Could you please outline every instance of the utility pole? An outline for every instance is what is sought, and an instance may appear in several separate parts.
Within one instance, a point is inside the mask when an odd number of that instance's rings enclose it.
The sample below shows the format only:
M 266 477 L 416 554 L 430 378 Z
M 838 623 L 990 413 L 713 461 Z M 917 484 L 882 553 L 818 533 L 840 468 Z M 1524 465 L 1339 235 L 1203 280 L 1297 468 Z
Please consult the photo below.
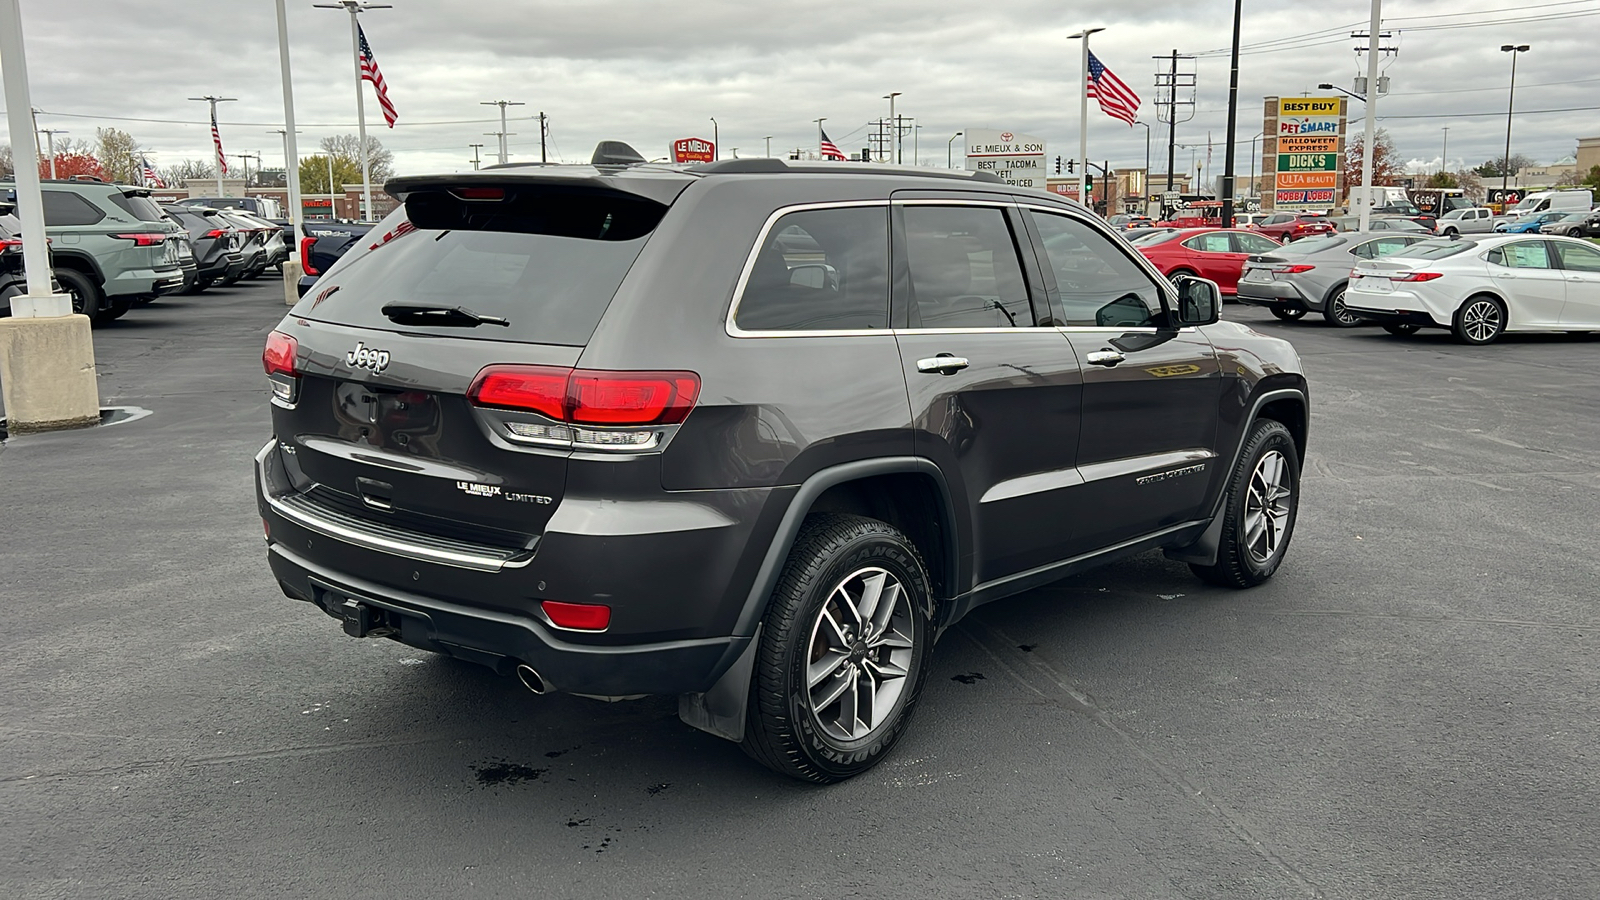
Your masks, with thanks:
M 1371 0 L 1370 26 L 1368 35 L 1367 64 L 1366 114 L 1362 158 L 1362 180 L 1363 196 L 1360 210 L 1358 231 L 1364 233 L 1368 231 L 1373 200 L 1372 191 L 1375 152 L 1376 108 L 1378 97 L 1378 59 L 1380 44 L 1381 0 Z
M 254 158 L 258 163 L 258 170 L 260 166 L 260 157 L 259 153 L 254 154 L 248 153 L 239 153 L 237 154 L 230 154 L 235 158 L 240 159 L 244 170 L 244 188 L 248 189 L 250 185 L 249 161 Z
M 547 163 L 547 148 L 546 144 L 547 132 L 547 118 L 545 112 L 539 111 L 540 131 L 541 163 Z
M 46 128 L 38 131 L 46 136 L 46 142 L 48 150 L 50 179 L 55 181 L 57 177 L 56 155 L 55 151 L 54 138 L 55 134 L 66 134 L 70 132 L 65 129 L 54 129 Z
M 474 157 L 471 161 L 475 171 L 479 170 L 481 159 L 480 161 L 479 151 L 484 145 L 481 143 L 470 143 L 468 146 L 472 148 L 474 153 Z
M 1240 33 L 1242 10 L 1242 0 L 1235 0 L 1234 9 L 1228 109 L 1227 116 L 1225 157 L 1222 190 L 1221 225 L 1225 228 L 1233 227 L 1235 183 L 1235 145 L 1234 140 L 1237 115 L 1238 73 L 1240 49 Z
M 899 126 L 898 119 L 895 113 L 895 99 L 903 93 L 896 91 L 883 96 L 889 101 L 889 126 L 895 128 L 895 133 L 892 145 L 890 145 L 890 161 L 898 163 L 900 154 Z
M 371 194 L 369 154 L 364 113 L 364 93 L 362 85 L 363 78 L 360 63 L 360 30 L 357 16 L 364 11 L 393 7 L 389 4 L 364 3 L 359 0 L 341 0 L 337 3 L 312 5 L 319 8 L 342 9 L 348 12 L 350 19 L 353 64 L 355 75 L 361 164 L 362 168 L 364 213 L 366 222 L 374 219 Z
M 190 97 L 189 100 L 196 101 L 208 102 L 210 110 L 210 118 L 214 141 L 214 148 L 217 160 L 217 194 L 219 198 L 225 196 L 223 181 L 223 177 L 226 173 L 226 158 L 223 153 L 217 121 L 216 106 L 218 102 L 231 102 L 237 99 L 207 95 L 202 97 Z
M 1442 174 L 1447 171 L 1447 159 L 1448 137 L 1449 126 L 1443 127 L 1443 144 L 1441 152 L 1441 164 L 1440 173 Z
M 1193 95 L 1196 83 L 1196 74 L 1191 71 L 1180 71 L 1180 61 L 1188 62 L 1195 57 L 1180 55 L 1175 48 L 1169 55 L 1153 57 L 1166 65 L 1166 70 L 1157 72 L 1155 76 L 1157 89 L 1156 104 L 1158 121 L 1169 125 L 1167 164 L 1167 178 L 1166 191 L 1171 192 L 1175 187 L 1175 177 L 1176 125 L 1181 121 L 1186 122 L 1193 118 L 1195 104 Z M 1179 99 L 1179 92 L 1183 89 L 1189 90 L 1189 99 Z M 1188 115 L 1182 117 L 1179 110 L 1187 106 Z
M 507 115 L 506 110 L 508 106 L 514 106 L 527 105 L 522 102 L 499 100 L 495 101 L 482 101 L 479 105 L 499 106 L 501 122 L 501 129 L 497 132 L 499 141 L 498 150 L 498 161 L 502 166 L 508 162 L 507 132 Z M 543 118 L 541 113 L 541 128 Z
M 771 158 L 771 145 L 772 135 L 763 136 L 766 144 L 766 157 Z

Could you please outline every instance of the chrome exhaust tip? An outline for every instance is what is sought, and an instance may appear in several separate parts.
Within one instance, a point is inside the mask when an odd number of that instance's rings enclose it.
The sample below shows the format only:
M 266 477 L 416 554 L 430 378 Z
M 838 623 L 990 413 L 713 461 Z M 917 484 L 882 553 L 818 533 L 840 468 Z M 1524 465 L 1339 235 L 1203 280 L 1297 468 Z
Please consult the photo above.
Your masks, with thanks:
M 536 695 L 543 695 L 548 692 L 549 688 L 537 671 L 527 664 L 519 664 L 516 668 L 516 676 L 523 686 Z

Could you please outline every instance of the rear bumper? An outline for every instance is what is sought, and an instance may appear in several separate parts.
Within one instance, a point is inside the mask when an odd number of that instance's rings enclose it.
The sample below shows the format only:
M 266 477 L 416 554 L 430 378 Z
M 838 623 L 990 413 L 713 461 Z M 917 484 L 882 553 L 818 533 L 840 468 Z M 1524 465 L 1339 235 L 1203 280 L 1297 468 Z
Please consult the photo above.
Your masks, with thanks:
M 1414 310 L 1388 310 L 1350 307 L 1347 302 L 1346 309 L 1360 319 L 1381 324 L 1407 324 L 1422 327 L 1441 327 L 1428 313 Z
M 112 297 L 119 296 L 155 294 L 169 293 L 182 288 L 184 281 L 184 271 L 177 265 L 161 268 L 137 270 L 128 270 L 103 285 L 105 294 Z
M 1296 309 L 1310 309 L 1310 304 L 1296 285 L 1288 282 L 1275 281 L 1271 282 L 1253 282 L 1239 281 L 1236 297 L 1241 304 Z
M 738 604 L 748 592 L 750 575 L 739 575 L 746 546 L 766 546 L 751 536 L 762 503 L 749 504 L 749 516 L 708 509 L 704 491 L 682 501 L 664 496 L 651 503 L 650 522 L 617 520 L 608 509 L 644 506 L 615 500 L 597 505 L 582 499 L 571 480 L 562 503 L 576 510 L 562 519 L 560 510 L 531 551 L 507 551 L 400 530 L 367 520 L 344 519 L 328 509 L 295 504 L 296 492 L 275 440 L 257 453 L 255 471 L 259 511 L 267 528 L 269 563 L 283 591 L 348 622 L 355 603 L 380 612 L 384 636 L 510 673 L 519 662 L 532 666 L 551 689 L 592 695 L 705 693 L 748 645 L 749 635 L 735 635 Z M 554 626 L 541 609 L 542 599 L 604 602 L 612 608 L 611 629 L 601 633 L 567 631 Z

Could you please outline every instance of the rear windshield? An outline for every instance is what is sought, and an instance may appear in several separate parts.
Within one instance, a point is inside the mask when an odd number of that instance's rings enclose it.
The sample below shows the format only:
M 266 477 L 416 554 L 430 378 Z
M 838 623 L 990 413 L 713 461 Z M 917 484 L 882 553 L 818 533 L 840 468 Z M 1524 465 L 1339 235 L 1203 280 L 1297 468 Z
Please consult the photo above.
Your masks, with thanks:
M 141 221 L 150 222 L 157 222 L 162 221 L 162 213 L 158 206 L 147 197 L 126 195 L 119 193 L 113 193 L 109 199 L 113 204 Z
M 1438 260 L 1464 252 L 1474 247 L 1474 243 L 1464 240 L 1429 240 L 1419 242 L 1394 255 L 1410 259 Z
M 1308 255 L 1339 246 L 1345 243 L 1347 238 L 1339 236 L 1320 237 L 1306 238 L 1283 245 L 1270 251 L 1271 255 L 1283 256 Z
M 456 337 L 580 346 L 588 342 L 616 291 L 648 239 L 649 232 L 621 240 L 605 239 L 600 229 L 582 236 L 462 229 L 408 229 L 403 221 L 398 228 L 381 225 L 350 252 L 359 255 L 328 274 L 313 296 L 326 296 L 322 302 L 303 302 L 295 313 L 307 318 L 377 329 Z M 505 318 L 509 326 L 452 327 L 437 325 L 398 324 L 383 315 L 382 307 L 394 301 L 447 308 L 463 307 L 475 314 Z M 365 253 L 384 231 L 397 237 Z

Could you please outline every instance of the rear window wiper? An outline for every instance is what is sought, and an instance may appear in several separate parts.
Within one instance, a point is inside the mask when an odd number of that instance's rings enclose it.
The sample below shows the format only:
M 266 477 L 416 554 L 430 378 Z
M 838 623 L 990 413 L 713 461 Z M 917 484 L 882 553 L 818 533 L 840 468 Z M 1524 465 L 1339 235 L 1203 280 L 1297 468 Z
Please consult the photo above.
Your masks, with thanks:
M 487 324 L 509 327 L 509 320 L 499 317 L 480 315 L 463 306 L 447 306 L 394 302 L 383 306 L 380 311 L 385 317 L 399 324 L 418 325 L 432 325 L 450 327 L 475 327 L 481 324 Z

